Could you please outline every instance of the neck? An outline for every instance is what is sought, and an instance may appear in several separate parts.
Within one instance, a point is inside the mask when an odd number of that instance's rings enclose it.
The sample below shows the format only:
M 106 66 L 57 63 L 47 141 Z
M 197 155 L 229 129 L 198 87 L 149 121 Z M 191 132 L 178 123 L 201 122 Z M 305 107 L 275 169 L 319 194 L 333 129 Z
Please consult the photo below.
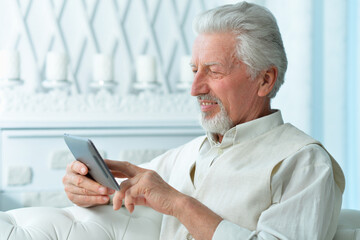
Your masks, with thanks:
M 256 103 L 252 105 L 252 107 L 251 112 L 249 109 L 249 114 L 247 115 L 248 116 L 234 125 L 236 125 L 251 121 L 265 116 L 269 115 L 274 112 L 271 108 L 270 103 L 270 99 L 266 97 L 267 98 L 260 98 L 258 99 L 259 103 Z
M 214 133 L 213 132 L 212 137 L 215 142 L 217 142 L 221 143 L 223 139 L 223 135 L 218 134 Z
M 275 111 L 271 109 L 270 104 L 266 106 L 257 114 L 254 114 L 249 120 L 242 122 L 240 122 L 234 125 L 235 126 L 242 124 L 246 122 L 249 122 L 256 119 L 272 114 Z M 214 134 L 214 140 L 219 142 L 220 143 L 222 142 L 223 138 L 224 135 L 216 134 Z

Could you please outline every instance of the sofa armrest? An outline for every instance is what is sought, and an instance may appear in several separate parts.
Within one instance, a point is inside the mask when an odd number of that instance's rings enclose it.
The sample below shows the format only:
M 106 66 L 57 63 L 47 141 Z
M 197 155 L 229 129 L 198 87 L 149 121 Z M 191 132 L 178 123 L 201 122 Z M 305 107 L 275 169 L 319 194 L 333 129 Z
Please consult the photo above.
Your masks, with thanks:
M 66 208 L 59 208 L 37 207 L 15 209 L 5 212 L 0 212 L 0 239 L 45 239 L 66 239 L 70 240 L 81 239 L 119 239 L 130 240 L 139 239 L 158 240 L 161 226 L 162 215 L 151 209 L 140 206 L 136 206 L 135 210 L 131 215 L 127 210 L 123 208 L 118 211 L 114 211 L 110 205 L 89 208 L 83 208 L 75 206 Z
M 337 230 L 335 235 L 334 240 L 360 240 L 360 211 L 351 209 L 342 209 L 340 213 L 338 223 Z

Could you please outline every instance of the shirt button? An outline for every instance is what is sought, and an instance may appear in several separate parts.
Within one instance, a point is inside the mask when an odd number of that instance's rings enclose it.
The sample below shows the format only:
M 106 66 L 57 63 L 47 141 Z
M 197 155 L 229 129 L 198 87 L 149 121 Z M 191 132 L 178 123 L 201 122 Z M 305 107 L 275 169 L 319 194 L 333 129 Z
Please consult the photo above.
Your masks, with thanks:
M 218 149 L 218 154 L 221 155 L 223 153 L 223 149 L 221 148 Z

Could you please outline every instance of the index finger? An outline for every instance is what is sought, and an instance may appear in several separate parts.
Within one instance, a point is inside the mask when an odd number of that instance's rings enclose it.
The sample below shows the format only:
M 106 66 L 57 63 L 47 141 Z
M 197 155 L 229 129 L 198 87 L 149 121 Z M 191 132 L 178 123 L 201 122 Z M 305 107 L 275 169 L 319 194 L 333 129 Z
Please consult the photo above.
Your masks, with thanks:
M 144 169 L 137 166 L 128 162 L 124 161 L 116 161 L 105 159 L 107 160 L 104 160 L 108 166 L 110 170 L 120 172 L 129 178 L 133 177 L 139 173 L 143 172 L 144 170 Z

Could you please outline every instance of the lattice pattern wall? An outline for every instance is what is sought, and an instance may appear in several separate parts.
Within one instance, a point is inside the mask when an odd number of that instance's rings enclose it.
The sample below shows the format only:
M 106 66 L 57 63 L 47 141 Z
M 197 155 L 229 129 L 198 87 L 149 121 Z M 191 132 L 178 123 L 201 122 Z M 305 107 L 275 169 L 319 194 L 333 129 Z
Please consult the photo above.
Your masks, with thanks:
M 131 84 L 136 79 L 135 68 L 135 60 L 138 55 L 146 54 L 155 56 L 157 61 L 157 76 L 164 92 L 169 93 L 176 91 L 176 84 L 179 79 L 180 57 L 191 53 L 191 47 L 194 36 L 191 27 L 192 20 L 197 13 L 205 9 L 213 7 L 218 3 L 214 0 L 83 0 L 0 0 L 0 49 L 18 49 L 21 55 L 21 77 L 25 82 L 26 88 L 41 90 L 41 82 L 45 77 L 45 62 L 47 51 L 58 51 L 65 52 L 69 57 L 69 80 L 73 81 L 73 91 L 81 93 L 87 92 L 89 88 L 89 83 L 92 79 L 92 58 L 95 53 L 111 54 L 114 58 L 114 79 L 119 82 L 117 92 L 124 93 L 131 91 Z

